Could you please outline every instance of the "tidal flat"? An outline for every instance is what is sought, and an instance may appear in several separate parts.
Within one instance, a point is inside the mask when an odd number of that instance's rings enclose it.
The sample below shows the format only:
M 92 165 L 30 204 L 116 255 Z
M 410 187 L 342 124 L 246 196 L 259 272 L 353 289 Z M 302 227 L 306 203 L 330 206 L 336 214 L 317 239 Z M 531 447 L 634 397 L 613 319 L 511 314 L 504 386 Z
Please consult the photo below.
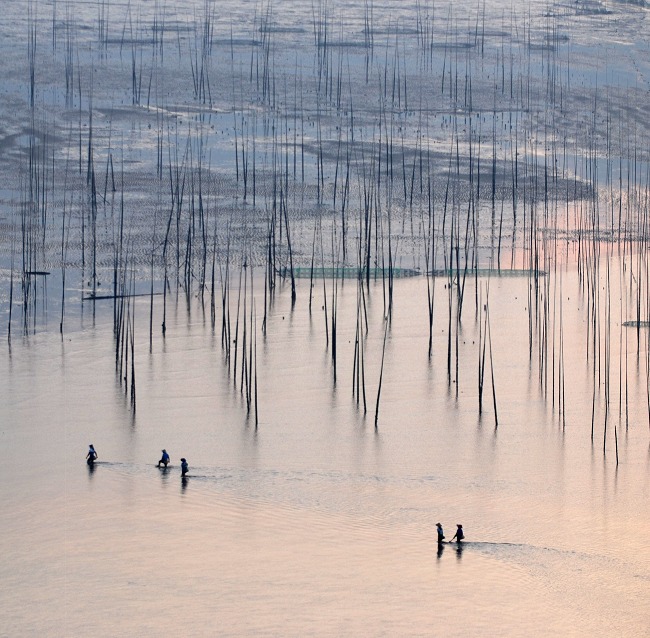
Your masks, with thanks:
M 647 636 L 650 586 L 650 274 L 648 270 L 650 16 L 645 2 L 480 2 L 148 0 L 5 0 L 0 25 L 0 337 L 0 441 L 6 457 L 0 467 L 0 576 L 4 585 L 0 636 L 151 635 L 155 630 L 209 636 L 550 636 Z M 438 520 L 449 540 L 462 522 L 465 542 L 436 544 Z M 92 468 L 83 461 L 90 442 L 100 455 Z M 170 468 L 156 468 L 163 447 L 172 455 Z M 189 461 L 189 476 L 181 480 L 180 458 Z

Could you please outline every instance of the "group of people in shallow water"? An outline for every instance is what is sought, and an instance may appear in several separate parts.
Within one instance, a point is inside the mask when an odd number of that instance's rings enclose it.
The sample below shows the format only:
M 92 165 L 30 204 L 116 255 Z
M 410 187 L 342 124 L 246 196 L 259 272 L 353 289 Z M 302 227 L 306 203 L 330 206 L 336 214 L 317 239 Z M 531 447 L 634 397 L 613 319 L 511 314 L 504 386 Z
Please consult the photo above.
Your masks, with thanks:
M 464 534 L 462 524 L 457 524 L 457 529 L 455 534 L 449 542 L 455 542 L 460 543 L 464 538 Z M 443 529 L 441 523 L 436 523 L 437 535 L 437 541 L 439 545 L 443 543 L 445 538 Z
M 89 449 L 86 458 L 87 464 L 92 467 L 98 456 L 93 444 L 89 444 Z M 163 449 L 161 458 L 158 462 L 157 467 L 167 468 L 171 460 L 170 456 L 165 449 Z M 187 461 L 185 458 L 181 458 L 181 476 L 185 477 L 190 469 Z
M 171 460 L 170 456 L 165 449 L 162 449 L 162 454 L 161 459 L 157 462 L 157 467 L 167 468 Z M 86 459 L 89 466 L 93 465 L 98 456 L 93 444 L 90 444 Z M 455 542 L 461 543 L 464 538 L 463 525 L 458 523 L 456 532 L 449 543 Z M 442 523 L 436 523 L 437 537 L 437 541 L 440 546 L 443 543 L 445 538 Z M 189 469 L 188 461 L 184 457 L 180 459 L 181 461 L 181 477 L 185 477 Z

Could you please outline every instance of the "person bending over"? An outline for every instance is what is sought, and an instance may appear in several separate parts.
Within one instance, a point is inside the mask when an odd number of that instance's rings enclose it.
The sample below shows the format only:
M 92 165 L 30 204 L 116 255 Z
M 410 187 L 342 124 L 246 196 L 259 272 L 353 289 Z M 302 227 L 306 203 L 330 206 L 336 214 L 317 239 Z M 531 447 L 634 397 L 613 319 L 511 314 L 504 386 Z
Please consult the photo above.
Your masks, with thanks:
M 168 453 L 167 453 L 165 449 L 163 449 L 162 452 L 162 456 L 157 465 L 160 468 L 161 464 L 166 468 L 170 461 L 170 457 Z
M 462 524 L 457 524 L 457 530 L 454 536 L 451 540 L 452 543 L 455 539 L 459 544 L 464 538 L 464 534 L 462 526 Z

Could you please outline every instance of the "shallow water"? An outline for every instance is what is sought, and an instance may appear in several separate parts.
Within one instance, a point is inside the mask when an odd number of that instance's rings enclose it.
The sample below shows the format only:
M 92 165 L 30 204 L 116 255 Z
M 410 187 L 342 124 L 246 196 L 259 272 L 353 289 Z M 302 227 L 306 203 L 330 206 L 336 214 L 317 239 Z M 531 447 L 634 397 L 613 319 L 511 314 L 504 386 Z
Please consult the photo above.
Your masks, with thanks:
M 0 636 L 147 636 L 161 631 L 191 635 L 322 636 L 648 636 L 650 623 L 650 455 L 647 329 L 622 328 L 624 321 L 646 321 L 648 309 L 646 230 L 648 122 L 647 10 L 629 3 L 435 3 L 372 2 L 373 47 L 366 43 L 366 3 L 259 2 L 81 2 L 5 0 L 0 28 L 3 80 L 0 96 L 0 335 L 7 340 L 0 358 L 0 581 Z M 365 399 L 354 394 L 353 373 L 359 287 L 356 279 L 298 279 L 295 307 L 288 281 L 277 275 L 274 297 L 264 295 L 269 210 L 275 210 L 278 174 L 286 186 L 295 265 L 304 273 L 356 272 L 359 239 L 373 244 L 363 320 Z M 87 300 L 90 293 L 111 295 L 118 272 L 144 297 L 132 297 L 135 365 L 117 372 L 112 299 Z M 432 356 L 428 355 L 427 279 L 423 276 L 395 278 L 391 322 L 385 325 L 387 284 L 379 279 L 389 251 L 408 274 L 436 269 Z M 204 194 L 185 194 L 166 258 L 159 246 L 169 212 L 173 169 Z M 210 99 L 196 95 L 192 82 L 205 17 L 214 29 L 206 70 L 212 82 Z M 216 252 L 216 320 L 212 324 L 208 292 L 202 300 L 200 242 Z M 462 320 L 455 326 L 460 278 L 444 275 L 464 243 L 475 269 L 466 278 Z M 348 152 L 347 262 L 335 250 L 343 191 L 342 157 Z M 87 169 L 91 140 L 100 199 L 92 227 Z M 245 365 L 254 366 L 257 401 L 248 410 L 241 357 L 253 331 Z M 230 287 L 230 359 L 222 341 L 221 286 Z M 247 287 L 247 315 L 237 304 L 238 274 L 255 268 L 255 295 Z M 481 415 L 477 382 L 489 304 L 490 332 Z M 29 27 L 36 37 L 35 106 L 29 109 Z M 257 184 L 243 194 L 243 150 L 257 160 Z M 440 520 L 449 539 L 460 522 L 467 542 L 435 546 L 435 524 Z M 363 229 L 364 198 L 371 193 L 382 232 Z M 328 18 L 329 58 L 311 33 Z M 123 195 L 128 248 L 116 257 Z M 73 51 L 73 90 L 65 93 L 66 47 Z M 151 95 L 134 97 L 132 62 Z M 186 254 L 192 277 L 187 299 L 179 283 Z M 324 63 L 344 95 L 320 86 Z M 280 236 L 276 269 L 287 274 L 287 247 Z M 337 296 L 336 369 L 331 336 L 332 305 Z M 92 470 L 83 461 L 90 441 L 100 454 Z M 257 77 L 268 71 L 275 81 L 272 98 Z M 163 446 L 172 456 L 169 469 L 155 467 Z M 28 276 L 30 293 L 21 297 L 22 271 L 49 272 Z M 118 188 L 109 189 L 108 158 L 113 160 Z M 180 480 L 180 457 L 190 461 L 189 478 Z M 465 72 L 471 76 L 473 95 L 462 94 Z M 154 20 L 165 36 L 151 47 Z M 498 276 L 498 268 L 515 268 L 519 276 Z M 429 264 L 423 257 L 427 245 L 438 252 Z M 468 183 L 470 167 L 483 186 Z M 395 72 L 398 91 L 385 90 Z M 160 149 L 164 177 L 155 173 Z M 389 213 L 393 245 L 386 248 Z M 207 213 L 197 223 L 199 198 Z M 135 410 L 128 388 L 135 378 Z M 59 334 L 62 297 L 66 316 Z M 387 131 L 391 140 L 389 186 Z
M 4 516 L 0 524 L 1 576 L 5 586 L 2 635 L 148 634 L 161 629 L 197 635 L 576 635 L 647 635 L 650 578 L 647 416 L 640 400 L 619 443 L 620 464 L 589 441 L 591 393 L 573 387 L 564 431 L 541 398 L 535 376 L 526 377 L 526 329 L 511 317 L 524 307 L 517 299 L 527 282 L 510 278 L 492 280 L 491 303 L 504 310 L 492 327 L 495 350 L 501 353 L 495 379 L 500 416 L 498 430 L 490 413 L 477 420 L 473 356 L 461 356 L 459 399 L 448 394 L 445 369 L 435 361 L 446 352 L 446 337 L 440 327 L 432 363 L 427 359 L 422 278 L 396 281 L 395 315 L 388 338 L 378 428 L 373 426 L 380 351 L 381 287 L 371 289 L 367 370 L 368 416 L 356 407 L 350 392 L 351 354 L 346 332 L 354 332 L 355 284 L 339 290 L 340 372 L 334 389 L 321 312 L 310 317 L 304 302 L 291 311 L 288 295 L 279 295 L 268 319 L 267 338 L 258 342 L 259 428 L 246 418 L 245 402 L 228 373 L 219 339 L 195 305 L 189 318 L 182 312 L 148 354 L 148 334 L 139 332 L 136 350 L 137 410 L 133 417 L 115 376 L 109 323 L 61 338 L 44 334 L 24 342 L 14 341 L 2 369 L 1 400 L 2 441 L 8 457 L 0 467 Z M 442 521 L 449 539 L 458 521 L 465 525 L 467 543 L 435 547 L 436 521 Z M 91 440 L 100 460 L 91 472 L 82 459 Z M 172 466 L 165 471 L 154 467 L 163 446 L 172 454 Z M 179 456 L 188 457 L 191 476 L 181 482 Z M 566 353 L 572 371 L 585 364 Z M 466 340 L 469 349 L 475 325 L 468 321 Z

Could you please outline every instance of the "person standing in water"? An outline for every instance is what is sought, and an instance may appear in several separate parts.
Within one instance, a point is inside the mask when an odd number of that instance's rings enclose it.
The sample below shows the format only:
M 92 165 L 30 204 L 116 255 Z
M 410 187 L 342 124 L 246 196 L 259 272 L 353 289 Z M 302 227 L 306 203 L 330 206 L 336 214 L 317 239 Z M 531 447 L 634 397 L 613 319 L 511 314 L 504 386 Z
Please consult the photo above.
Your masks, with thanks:
M 452 543 L 455 539 L 459 544 L 464 538 L 464 534 L 462 526 L 462 524 L 457 524 L 457 530 L 454 536 L 451 540 Z
M 166 468 L 170 461 L 170 457 L 168 453 L 167 453 L 165 449 L 163 449 L 162 452 L 162 456 L 157 465 L 157 467 L 161 467 L 161 463 Z
M 93 444 L 89 444 L 89 449 L 87 454 L 86 459 L 88 465 L 93 465 L 95 460 L 98 458 L 97 452 L 95 450 Z
M 181 458 L 181 468 L 182 472 L 181 477 L 185 477 L 189 469 L 189 466 L 187 461 L 185 458 Z
M 437 540 L 438 544 L 441 544 L 445 538 L 443 530 L 441 523 L 437 522 L 439 523 L 436 523 L 437 535 Z

